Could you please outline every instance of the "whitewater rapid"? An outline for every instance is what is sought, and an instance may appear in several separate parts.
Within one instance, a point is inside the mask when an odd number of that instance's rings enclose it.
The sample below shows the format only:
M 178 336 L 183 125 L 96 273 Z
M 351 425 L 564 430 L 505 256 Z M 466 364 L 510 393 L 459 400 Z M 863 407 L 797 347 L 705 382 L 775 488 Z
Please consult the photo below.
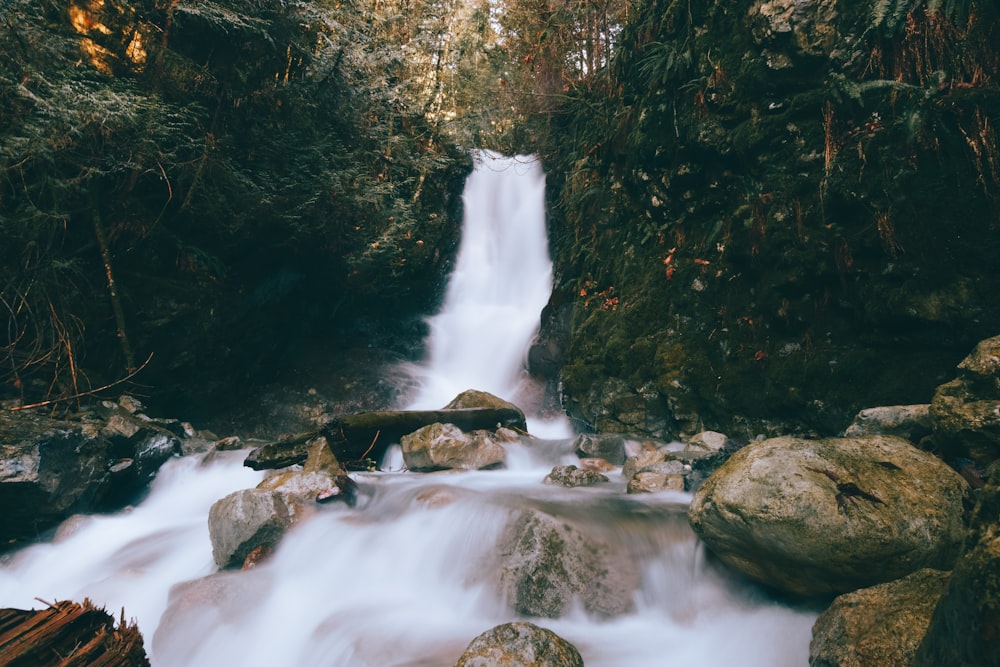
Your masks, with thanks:
M 551 466 L 576 461 L 567 424 L 533 421 L 528 428 L 547 432 L 548 440 L 535 446 L 511 446 L 505 470 L 432 473 L 352 473 L 362 491 L 357 509 L 338 504 L 316 506 L 311 517 L 292 528 L 271 557 L 249 571 L 215 571 L 206 519 L 212 503 L 234 491 L 255 486 L 263 476 L 241 465 L 245 451 L 172 458 L 159 472 L 147 497 L 135 507 L 111 515 L 70 519 L 51 542 L 29 546 L 0 560 L 0 607 L 40 608 L 40 600 L 89 599 L 138 622 L 154 667 L 317 667 L 452 667 L 472 638 L 499 623 L 529 619 L 554 631 L 578 647 L 587 667 L 800 667 L 808 663 L 808 645 L 815 613 L 788 607 L 710 567 L 686 520 L 687 494 L 675 492 L 629 497 L 620 472 L 609 473 L 609 484 L 569 489 L 541 484 Z M 432 318 L 427 362 L 412 368 L 419 389 L 411 407 L 440 407 L 460 391 L 475 387 L 512 400 L 527 380 L 523 362 L 551 287 L 551 267 L 546 248 L 543 172 L 535 160 L 481 153 L 466 189 L 463 241 L 442 311 Z M 632 611 L 613 618 L 597 618 L 577 609 L 557 619 L 520 618 L 497 590 L 502 535 L 512 518 L 525 509 L 537 509 L 591 531 L 611 536 L 640 574 Z

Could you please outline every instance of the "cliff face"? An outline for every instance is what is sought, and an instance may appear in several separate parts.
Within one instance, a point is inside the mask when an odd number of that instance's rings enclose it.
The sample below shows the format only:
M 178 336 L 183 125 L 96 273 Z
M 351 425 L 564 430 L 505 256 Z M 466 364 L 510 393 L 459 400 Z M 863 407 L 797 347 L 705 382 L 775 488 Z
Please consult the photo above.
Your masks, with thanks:
M 621 52 L 607 76 L 574 90 L 556 118 L 551 146 L 542 152 L 550 175 L 551 233 L 558 280 L 535 357 L 559 368 L 563 402 L 572 416 L 596 430 L 637 432 L 669 437 L 709 426 L 739 437 L 786 432 L 831 434 L 843 429 L 859 407 L 926 402 L 975 342 L 1000 331 L 1000 205 L 1000 152 L 996 136 L 1000 118 L 1000 18 L 993 2 L 944 3 L 931 12 L 921 0 L 795 0 L 677 3 L 656 0 L 641 8 L 621 35 Z

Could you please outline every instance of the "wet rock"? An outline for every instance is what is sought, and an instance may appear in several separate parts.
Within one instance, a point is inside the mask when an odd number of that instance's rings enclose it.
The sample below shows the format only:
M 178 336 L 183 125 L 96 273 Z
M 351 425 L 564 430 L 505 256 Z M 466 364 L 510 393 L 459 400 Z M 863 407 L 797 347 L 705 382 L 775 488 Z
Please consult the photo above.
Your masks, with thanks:
M 564 466 L 555 466 L 546 478 L 542 481 L 547 484 L 558 485 L 567 487 L 590 486 L 601 483 L 608 482 L 609 478 L 599 472 L 592 470 L 581 469 L 574 465 L 568 465 Z
M 652 493 L 668 490 L 683 491 L 686 485 L 685 478 L 692 470 L 691 466 L 676 458 L 674 453 L 645 448 L 638 456 L 629 458 L 623 468 L 623 476 L 627 481 L 627 492 L 631 494 L 640 493 Z
M 611 472 L 617 469 L 618 467 L 601 458 L 580 458 L 580 467 L 582 470 L 591 471 L 602 473 Z
M 868 435 L 892 435 L 903 438 L 913 443 L 918 443 L 923 438 L 931 433 L 932 425 L 930 414 L 930 404 L 920 404 L 916 405 L 884 406 L 861 410 L 844 432 L 845 437 L 854 437 Z
M 932 569 L 921 569 L 901 579 L 852 592 L 837 597 L 828 609 L 819 616 L 813 628 L 813 636 L 810 646 L 810 667 L 870 667 L 874 665 L 909 665 L 927 629 L 933 610 L 947 584 L 949 573 Z
M 625 461 L 625 437 L 618 433 L 608 433 L 606 434 L 582 434 L 577 437 L 574 447 L 578 456 L 600 458 L 616 465 L 622 465 Z
M 240 436 L 235 435 L 222 438 L 218 440 L 214 443 L 214 448 L 219 451 L 236 451 L 244 448 L 244 442 Z
M 958 365 L 958 378 L 937 388 L 930 406 L 934 442 L 946 459 L 969 458 L 983 468 L 1000 457 L 1000 336 L 981 341 L 969 356 Z
M 756 2 L 747 15 L 753 36 L 758 43 L 776 45 L 791 53 L 814 56 L 827 56 L 838 40 L 836 21 L 838 16 L 836 0 L 769 0 Z
M 443 408 L 445 410 L 479 408 L 487 408 L 505 410 L 514 410 L 521 413 L 521 421 L 524 422 L 523 412 L 520 408 L 512 403 L 487 392 L 469 389 L 463 392 L 457 396 Z
M 966 481 L 940 460 L 901 439 L 889 436 L 811 440 L 783 437 L 750 444 L 737 452 L 699 488 L 689 506 L 689 518 L 695 531 L 721 561 L 752 578 L 791 595 L 808 597 L 838 594 L 899 578 L 923 567 L 947 569 L 955 562 L 964 534 L 963 503 L 969 490 Z
M 666 461 L 666 453 L 652 446 L 645 446 L 634 456 L 628 457 L 623 465 L 622 472 L 623 477 L 627 480 L 631 479 L 639 471 Z
M 701 431 L 693 436 L 685 442 L 685 449 L 693 451 L 718 452 L 726 447 L 729 439 L 726 435 L 715 431 Z
M 662 491 L 685 491 L 685 477 L 680 474 L 669 474 L 664 472 L 650 471 L 640 471 L 627 483 L 627 493 L 631 494 L 642 493 L 654 493 Z
M 525 510 L 509 525 L 500 543 L 500 567 L 498 584 L 501 592 L 517 612 L 529 616 L 558 618 L 578 603 L 586 611 L 597 616 L 610 617 L 630 612 L 634 608 L 633 594 L 639 585 L 639 574 L 633 562 L 621 545 L 604 536 L 594 535 L 569 522 L 536 510 Z
M 928 629 L 912 663 L 912 667 L 936 667 L 943 665 L 958 667 L 997 667 L 1000 663 L 1000 464 L 994 464 L 986 486 L 978 494 L 977 502 L 971 521 L 971 528 L 966 551 L 956 564 L 947 587 L 931 618 Z
M 417 471 L 448 469 L 474 470 L 501 464 L 504 460 L 506 452 L 492 433 L 480 430 L 467 434 L 453 424 L 442 424 L 438 423 L 424 427 L 415 432 L 403 437 L 400 441 L 404 462 L 409 469 Z
M 497 626 L 476 637 L 469 645 L 456 664 L 457 667 L 583 667 L 584 663 L 578 651 L 574 646 L 551 631 L 527 622 L 513 622 Z
M 326 473 L 335 477 L 346 473 L 346 471 L 330 448 L 327 440 L 324 436 L 319 436 L 308 442 L 306 460 L 303 466 L 303 472 L 307 473 L 316 472 Z
M 0 516 L 0 549 L 12 541 L 35 538 L 73 513 L 91 511 L 101 504 L 109 489 L 109 467 L 118 461 L 112 454 L 110 444 L 93 424 L 55 420 L 26 412 L 0 412 Z
M 209 511 L 208 524 L 215 563 L 221 568 L 237 567 L 242 565 L 250 552 L 261 546 L 271 548 L 277 544 L 293 522 L 293 513 L 282 493 L 261 489 L 246 489 L 235 492 L 216 502 Z

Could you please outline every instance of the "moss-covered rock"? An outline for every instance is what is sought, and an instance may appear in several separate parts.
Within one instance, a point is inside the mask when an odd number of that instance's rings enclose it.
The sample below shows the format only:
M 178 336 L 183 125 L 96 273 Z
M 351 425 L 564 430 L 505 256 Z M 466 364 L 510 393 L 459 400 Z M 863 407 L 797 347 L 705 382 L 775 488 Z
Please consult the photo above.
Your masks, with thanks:
M 596 82 L 563 108 L 543 157 L 549 170 L 558 302 L 565 331 L 563 397 L 570 414 L 598 430 L 647 429 L 658 436 L 690 434 L 707 427 L 741 438 L 786 433 L 837 434 L 863 406 L 925 403 L 974 342 L 1000 331 L 1000 276 L 989 269 L 1000 250 L 996 201 L 1000 194 L 994 127 L 1000 123 L 1000 25 L 995 4 L 973 0 L 968 24 L 955 12 L 925 13 L 921 3 L 876 3 L 866 0 L 797 2 L 745 0 L 687 5 L 656 0 L 641 7 L 623 32 L 609 87 Z M 610 126 L 593 121 L 593 106 L 609 105 Z

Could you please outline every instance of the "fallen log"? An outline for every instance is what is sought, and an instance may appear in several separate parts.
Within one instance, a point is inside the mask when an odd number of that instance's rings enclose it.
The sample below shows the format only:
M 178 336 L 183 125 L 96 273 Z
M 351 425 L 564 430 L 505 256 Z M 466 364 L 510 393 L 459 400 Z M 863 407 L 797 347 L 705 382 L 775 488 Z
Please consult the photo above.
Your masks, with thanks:
M 142 635 L 134 623 L 126 623 L 123 615 L 117 627 L 114 618 L 104 610 L 96 607 L 87 599 L 82 604 L 70 601 L 56 602 L 41 610 L 0 609 L 0 665 L 13 667 L 150 667 L 144 648 Z
M 307 448 L 302 445 L 317 435 L 324 435 L 332 452 L 343 463 L 359 462 L 367 458 L 377 461 L 381 459 L 390 445 L 398 443 L 402 437 L 434 423 L 453 424 L 463 431 L 494 430 L 502 426 L 526 433 L 526 424 L 523 412 L 515 408 L 463 408 L 459 409 L 380 411 L 351 414 L 333 420 L 316 432 L 302 434 L 255 449 L 247 457 L 245 465 L 256 470 L 278 468 L 306 461 Z

